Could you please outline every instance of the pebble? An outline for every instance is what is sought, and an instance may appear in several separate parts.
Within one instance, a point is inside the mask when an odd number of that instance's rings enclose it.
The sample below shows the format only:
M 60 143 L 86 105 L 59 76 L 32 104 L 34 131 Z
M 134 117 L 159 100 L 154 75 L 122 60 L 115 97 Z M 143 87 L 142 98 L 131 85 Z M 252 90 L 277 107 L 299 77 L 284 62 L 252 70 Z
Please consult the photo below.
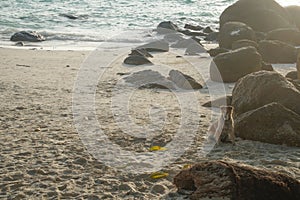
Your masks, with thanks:
M 151 189 L 151 192 L 155 194 L 164 194 L 166 190 L 166 188 L 162 185 L 156 184 L 158 185 L 154 185 Z

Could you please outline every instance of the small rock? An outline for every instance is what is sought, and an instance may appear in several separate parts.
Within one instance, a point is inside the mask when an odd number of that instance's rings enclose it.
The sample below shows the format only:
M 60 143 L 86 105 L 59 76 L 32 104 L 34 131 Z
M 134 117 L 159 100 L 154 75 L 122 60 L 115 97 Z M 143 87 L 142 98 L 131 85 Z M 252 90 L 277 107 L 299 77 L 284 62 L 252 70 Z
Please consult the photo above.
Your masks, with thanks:
M 151 193 L 158 194 L 164 194 L 166 190 L 166 188 L 162 185 L 157 184 L 153 186 L 152 185 L 151 192 Z
M 187 29 L 194 30 L 195 31 L 199 31 L 203 29 L 203 27 L 197 25 L 185 24 L 184 28 Z
M 195 43 L 191 43 L 190 46 L 189 44 L 185 52 L 185 55 L 198 55 L 202 53 L 207 53 L 206 49 L 199 44 Z
M 204 33 L 209 33 L 207 34 L 214 32 L 210 27 L 207 27 L 204 29 L 203 30 Z
M 159 72 L 151 70 L 145 70 L 137 72 L 136 72 L 124 78 L 125 82 L 131 84 L 136 87 L 139 88 L 150 88 L 167 89 L 165 88 L 171 89 L 175 89 L 174 83 L 159 73 Z
M 202 87 L 202 85 L 197 82 L 196 81 L 195 79 L 177 70 L 171 70 L 169 73 L 169 79 L 173 82 L 174 82 L 176 86 L 182 89 L 190 90 L 191 89 L 201 89 Z
M 207 34 L 202 32 L 195 31 L 185 30 L 180 30 L 178 31 L 188 36 L 200 36 L 204 37 L 208 35 Z
M 271 66 L 273 65 L 265 62 L 262 62 L 262 70 L 270 71 L 274 71 L 273 67 Z
M 179 33 L 172 33 L 168 34 L 164 36 L 164 40 L 168 41 L 169 42 L 176 42 L 183 39 L 183 34 Z
M 24 46 L 24 43 L 22 42 L 19 42 L 15 43 L 15 46 Z
M 150 61 L 146 58 L 143 56 L 136 55 L 132 55 L 128 57 L 124 60 L 124 64 L 133 65 L 137 65 L 152 64 L 151 61 Z
M 293 79 L 291 80 L 295 80 L 298 79 L 298 75 L 297 77 L 298 73 L 297 71 L 291 71 L 287 73 L 285 77 L 288 78 Z
M 219 33 L 220 32 L 211 32 L 213 33 L 209 33 L 204 39 L 206 41 L 218 41 Z
M 169 45 L 166 41 L 162 40 L 158 40 L 158 41 L 151 42 L 147 44 L 143 45 L 140 46 L 135 49 L 144 49 L 149 52 L 168 52 L 169 50 Z
M 173 22 L 169 21 L 163 21 L 165 22 L 161 22 L 157 27 L 157 32 L 161 34 L 171 33 L 174 32 L 178 31 L 178 29 L 177 24 L 176 26 Z
M 216 47 L 218 48 L 211 49 L 207 51 L 210 55 L 212 57 L 214 57 L 222 53 L 226 53 L 230 51 L 229 50 L 224 48 Z
M 87 164 L 87 160 L 84 158 L 78 158 L 74 161 L 72 162 L 75 164 L 82 165 L 83 166 Z
M 134 51 L 133 49 L 129 55 L 133 56 L 134 55 L 146 57 L 148 57 L 152 58 L 153 56 L 144 49 L 134 49 Z
M 192 44 L 196 44 L 198 43 L 194 40 L 190 38 L 191 39 L 183 39 L 178 41 L 174 44 L 171 45 L 172 48 L 186 48 L 190 45 Z

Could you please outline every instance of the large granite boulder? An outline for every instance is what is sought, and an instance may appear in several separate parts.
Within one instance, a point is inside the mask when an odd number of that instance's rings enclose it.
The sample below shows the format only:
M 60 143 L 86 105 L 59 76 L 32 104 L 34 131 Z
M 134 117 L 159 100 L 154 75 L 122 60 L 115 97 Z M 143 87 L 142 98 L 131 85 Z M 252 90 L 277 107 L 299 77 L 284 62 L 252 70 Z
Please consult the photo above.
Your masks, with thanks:
M 192 200 L 206 199 L 219 200 L 223 199 L 244 200 L 272 200 L 295 199 L 299 199 L 300 193 L 300 182 L 296 179 L 281 173 L 271 171 L 265 169 L 261 169 L 243 164 L 219 160 L 214 161 L 203 161 L 194 165 L 189 168 L 181 170 L 174 178 L 174 183 L 179 192 L 185 192 L 189 195 L 188 198 Z
M 266 39 L 269 40 L 278 40 L 292 45 L 296 46 L 300 45 L 300 31 L 297 29 L 277 29 L 272 31 L 271 31 L 267 34 Z
M 297 58 L 297 49 L 293 46 L 283 42 L 275 40 L 263 40 L 265 41 L 260 41 L 259 44 L 258 50 L 261 55 L 262 55 L 263 61 L 270 63 L 295 63 Z
M 198 89 L 202 89 L 202 85 L 199 83 L 193 78 L 192 77 L 185 74 L 177 70 L 171 70 L 169 73 L 169 78 L 177 87 L 185 90 Z
M 258 141 L 266 143 L 294 146 L 300 147 L 300 115 L 299 115 L 278 103 L 274 102 L 261 107 L 254 110 L 249 111 L 238 116 L 235 120 L 235 135 L 243 139 Z
M 235 3 L 224 10 L 220 17 L 220 28 L 226 23 L 230 21 L 237 21 L 242 22 L 248 25 L 256 31 L 268 32 L 269 31 L 280 28 L 286 28 L 293 27 L 293 23 L 291 18 L 285 9 L 273 0 L 240 0 Z
M 20 31 L 22 32 L 18 32 L 11 36 L 10 40 L 13 41 L 23 41 L 36 42 L 40 42 L 45 41 L 45 37 L 40 34 L 40 33 L 33 31 Z
M 300 97 L 300 92 L 296 89 L 294 85 L 288 81 L 285 77 L 276 72 L 264 71 L 260 71 L 258 72 L 252 73 L 240 79 L 236 84 L 232 92 L 232 105 L 235 109 L 234 115 L 237 116 L 241 115 L 243 113 L 256 109 L 265 105 L 273 102 L 277 102 L 281 104 L 287 108 L 299 114 L 300 114 L 300 105 L 299 101 Z
M 300 28 L 300 6 L 298 6 L 292 5 L 294 6 L 289 6 L 285 8 L 290 15 L 293 20 L 298 28 L 299 30 Z
M 231 49 L 232 47 L 232 43 L 239 40 L 246 39 L 255 41 L 256 40 L 255 33 L 250 27 L 243 23 L 239 22 L 229 22 L 225 24 L 224 25 L 220 30 L 219 35 L 219 46 L 223 48 Z
M 210 74 L 211 80 L 219 82 L 235 82 L 242 77 L 250 73 L 255 72 L 261 70 L 262 59 L 260 55 L 254 47 L 244 47 L 246 48 L 241 48 L 227 53 L 223 53 L 216 56 L 210 66 Z

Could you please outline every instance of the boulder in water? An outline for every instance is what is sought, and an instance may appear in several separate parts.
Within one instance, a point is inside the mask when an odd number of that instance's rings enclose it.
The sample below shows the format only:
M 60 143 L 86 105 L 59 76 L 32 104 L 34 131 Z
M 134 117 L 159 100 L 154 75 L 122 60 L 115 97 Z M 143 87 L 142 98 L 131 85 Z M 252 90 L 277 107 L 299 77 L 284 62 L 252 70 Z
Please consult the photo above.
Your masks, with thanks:
M 157 27 L 157 32 L 160 34 L 165 34 L 175 32 L 179 31 L 178 30 L 178 26 L 173 23 L 174 22 L 168 21 L 164 21 L 160 23 L 159 24 Z
M 39 32 L 31 31 L 21 31 L 16 33 L 12 36 L 11 36 L 10 40 L 13 41 L 21 41 L 38 42 L 45 41 L 45 37 L 38 33 Z

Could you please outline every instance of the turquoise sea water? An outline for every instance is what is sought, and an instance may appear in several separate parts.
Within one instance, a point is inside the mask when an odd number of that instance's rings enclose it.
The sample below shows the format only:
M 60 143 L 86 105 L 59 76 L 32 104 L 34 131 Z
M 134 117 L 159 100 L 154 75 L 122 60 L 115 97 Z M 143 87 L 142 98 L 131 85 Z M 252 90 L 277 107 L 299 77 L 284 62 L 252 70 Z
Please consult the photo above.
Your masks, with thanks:
M 170 20 L 182 26 L 185 23 L 199 24 L 204 26 L 208 25 L 215 28 L 218 28 L 218 17 L 225 8 L 237 0 L 153 0 L 149 1 L 143 0 L 133 0 L 129 1 L 123 0 L 31 0 L 6 0 L 0 2 L 0 41 L 9 41 L 10 36 L 16 31 L 27 30 L 33 30 L 38 31 L 47 37 L 47 40 L 54 41 L 77 41 L 96 42 L 104 40 L 123 31 L 130 30 L 155 28 L 158 23 L 165 20 Z M 300 4 L 300 0 L 277 0 L 281 5 Z M 63 14 L 70 14 L 80 17 L 75 20 L 60 15 Z

